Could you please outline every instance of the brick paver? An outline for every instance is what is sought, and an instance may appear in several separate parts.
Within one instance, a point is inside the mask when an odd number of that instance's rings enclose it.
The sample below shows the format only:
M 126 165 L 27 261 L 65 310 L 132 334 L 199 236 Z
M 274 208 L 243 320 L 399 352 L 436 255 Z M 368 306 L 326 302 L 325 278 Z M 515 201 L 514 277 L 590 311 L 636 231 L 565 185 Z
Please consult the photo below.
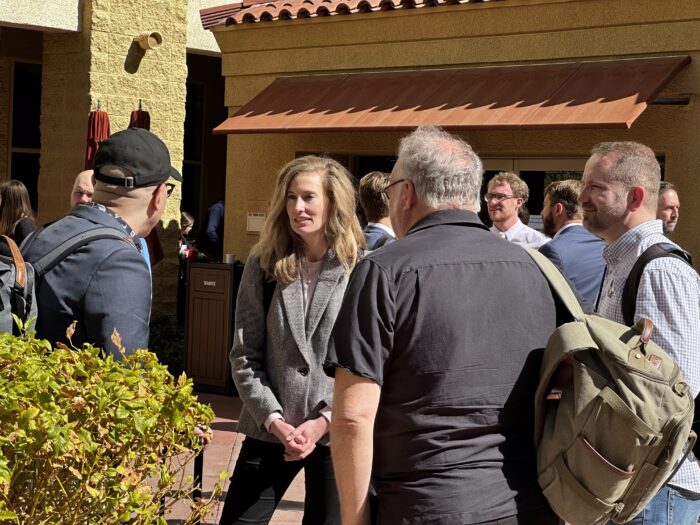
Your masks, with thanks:
M 239 398 L 203 393 L 198 394 L 200 402 L 210 405 L 214 411 L 216 418 L 212 425 L 214 432 L 212 443 L 208 447 L 204 454 L 203 490 L 205 496 L 209 495 L 219 478 L 219 472 L 224 471 L 231 473 L 240 449 L 243 436 L 235 432 L 237 422 L 241 407 Z M 295 525 L 301 523 L 303 511 L 304 487 L 303 470 L 289 488 L 273 517 L 271 523 L 275 525 Z M 184 504 L 180 504 L 169 510 L 166 516 L 169 524 L 173 525 L 180 524 L 183 518 L 188 515 L 188 509 Z M 220 500 L 215 506 L 206 520 L 201 523 L 204 525 L 213 525 L 218 523 L 228 485 L 227 478 Z M 188 469 L 188 473 L 192 474 L 192 464 Z

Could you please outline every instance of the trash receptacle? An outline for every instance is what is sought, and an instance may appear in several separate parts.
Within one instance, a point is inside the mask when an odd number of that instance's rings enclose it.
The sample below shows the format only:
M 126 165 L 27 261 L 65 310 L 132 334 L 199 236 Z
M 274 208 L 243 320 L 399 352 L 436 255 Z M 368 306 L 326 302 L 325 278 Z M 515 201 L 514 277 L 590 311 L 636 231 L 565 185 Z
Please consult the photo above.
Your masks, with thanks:
M 243 265 L 239 263 L 234 264 L 210 263 L 191 263 L 189 267 L 187 299 L 186 334 L 186 357 L 185 368 L 187 376 L 193 380 L 198 390 L 219 393 L 236 394 L 231 376 L 228 355 L 233 340 L 235 301 Z

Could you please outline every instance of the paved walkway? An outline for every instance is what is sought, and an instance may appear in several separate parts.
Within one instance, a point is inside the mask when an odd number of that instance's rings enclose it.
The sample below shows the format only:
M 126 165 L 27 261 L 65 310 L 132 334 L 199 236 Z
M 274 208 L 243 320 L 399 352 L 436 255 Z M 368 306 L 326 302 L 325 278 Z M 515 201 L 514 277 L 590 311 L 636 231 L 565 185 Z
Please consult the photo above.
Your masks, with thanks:
M 213 439 L 204 454 L 203 490 L 204 496 L 209 496 L 222 471 L 226 471 L 230 474 L 233 470 L 243 437 L 235 432 L 237 422 L 241 407 L 239 398 L 203 393 L 198 394 L 200 402 L 210 405 L 214 411 L 216 418 L 211 426 L 214 431 Z M 272 519 L 271 524 L 278 525 L 300 524 L 303 512 L 304 484 L 302 471 L 289 488 Z M 205 525 L 213 525 L 218 523 L 228 486 L 228 477 L 219 500 L 208 517 L 201 523 Z M 189 514 L 186 505 L 179 504 L 165 514 L 169 524 L 173 525 L 180 524 L 183 518 Z M 192 473 L 192 465 L 187 472 Z

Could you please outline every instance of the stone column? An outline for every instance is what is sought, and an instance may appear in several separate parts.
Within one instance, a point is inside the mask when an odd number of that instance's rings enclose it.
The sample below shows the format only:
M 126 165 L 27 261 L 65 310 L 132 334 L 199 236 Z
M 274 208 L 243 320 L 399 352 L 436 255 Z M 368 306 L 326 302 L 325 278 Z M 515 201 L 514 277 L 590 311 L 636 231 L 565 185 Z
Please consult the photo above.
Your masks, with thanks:
M 151 130 L 167 144 L 173 164 L 179 171 L 182 167 L 187 67 L 186 60 L 187 2 L 140 0 L 85 0 L 83 4 L 83 27 L 80 33 L 44 33 L 41 123 L 42 146 L 39 186 L 39 220 L 44 222 L 60 218 L 69 211 L 69 194 L 75 175 L 83 169 L 86 145 L 88 112 L 99 104 L 108 113 L 112 133 L 128 128 L 130 112 L 138 108 L 138 99 L 151 116 Z M 153 317 L 176 312 L 177 246 L 181 189 L 177 187 L 170 199 L 158 231 L 166 257 L 153 270 Z M 156 31 L 162 35 L 163 42 L 160 48 L 144 51 L 133 38 L 146 31 Z

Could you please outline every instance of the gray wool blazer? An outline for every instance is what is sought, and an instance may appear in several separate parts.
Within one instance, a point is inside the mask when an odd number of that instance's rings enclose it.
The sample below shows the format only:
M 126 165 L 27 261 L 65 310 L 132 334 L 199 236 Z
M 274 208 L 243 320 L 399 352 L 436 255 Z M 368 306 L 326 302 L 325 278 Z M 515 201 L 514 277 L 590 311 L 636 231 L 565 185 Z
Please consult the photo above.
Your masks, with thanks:
M 267 417 L 274 412 L 280 412 L 288 423 L 296 427 L 306 420 L 318 418 L 321 410 L 332 407 L 333 381 L 323 371 L 330 335 L 343 298 L 350 273 L 329 253 L 322 265 L 306 321 L 304 313 L 301 282 L 299 278 L 287 285 L 277 285 L 266 318 L 264 308 L 262 270 L 257 257 L 249 257 L 244 269 L 237 298 L 234 341 L 230 355 L 233 378 L 241 399 L 243 407 L 238 425 L 238 431 L 255 439 L 272 442 L 279 441 L 263 427 Z M 327 435 L 318 442 L 323 445 L 329 443 Z

